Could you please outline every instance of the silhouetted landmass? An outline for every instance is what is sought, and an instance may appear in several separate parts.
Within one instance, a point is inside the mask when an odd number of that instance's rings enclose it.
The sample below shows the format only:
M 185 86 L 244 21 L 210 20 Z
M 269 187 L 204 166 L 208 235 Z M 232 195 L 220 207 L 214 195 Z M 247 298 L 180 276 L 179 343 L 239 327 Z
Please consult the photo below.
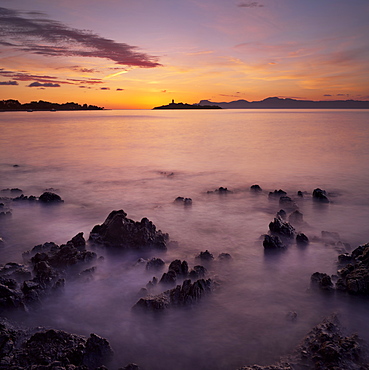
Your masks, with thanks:
M 175 103 L 173 100 L 170 104 L 152 108 L 155 109 L 223 109 L 219 106 L 214 104 L 209 102 L 210 103 L 205 105 L 203 104 L 195 104 L 179 103 Z
M 321 101 L 299 100 L 288 98 L 269 97 L 260 101 L 254 101 L 250 102 L 246 100 L 240 100 L 228 102 L 218 102 L 214 103 L 207 100 L 201 100 L 199 104 L 202 105 L 209 105 L 213 104 L 225 109 L 369 109 L 369 101 L 347 100 Z
M 22 104 L 17 100 L 10 99 L 8 100 L 4 100 L 0 101 L 0 111 L 44 111 L 75 110 L 103 110 L 104 108 L 93 105 L 89 105 L 85 104 L 81 105 L 73 102 L 69 102 L 61 104 L 57 103 L 53 103 L 41 100 L 37 102 L 38 101 L 33 101 L 29 103 Z

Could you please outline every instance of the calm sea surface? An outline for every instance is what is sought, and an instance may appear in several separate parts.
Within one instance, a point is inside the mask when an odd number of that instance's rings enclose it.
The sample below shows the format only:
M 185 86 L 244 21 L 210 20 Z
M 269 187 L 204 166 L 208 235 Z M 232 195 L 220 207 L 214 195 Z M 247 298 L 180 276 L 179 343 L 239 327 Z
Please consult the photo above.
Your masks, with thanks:
M 98 265 L 94 280 L 87 283 L 68 283 L 63 296 L 45 303 L 43 308 L 23 319 L 27 325 L 43 325 L 87 335 L 92 332 L 108 338 L 116 353 L 115 369 L 134 361 L 147 370 L 233 369 L 246 364 L 269 364 L 290 351 L 314 325 L 331 312 L 338 312 L 349 332 L 357 331 L 369 341 L 369 301 L 340 295 L 323 295 L 309 289 L 311 274 L 317 271 L 336 274 L 338 254 L 369 241 L 369 110 L 233 110 L 211 111 L 112 111 L 82 112 L 6 112 L 0 114 L 0 189 L 21 188 L 24 195 L 41 195 L 45 189 L 52 189 L 66 201 L 58 206 L 43 207 L 36 203 L 3 201 L 12 211 L 12 217 L 0 217 L 0 235 L 4 241 L 0 251 L 0 263 L 22 262 L 22 252 L 47 241 L 63 244 L 82 231 L 87 239 L 93 226 L 102 223 L 112 210 L 124 209 L 129 218 L 136 220 L 146 217 L 178 243 L 161 256 L 168 264 L 174 259 L 186 259 L 191 267 L 198 263 L 194 256 L 207 249 L 216 256 L 225 251 L 234 257 L 228 264 L 216 260 L 208 266 L 209 275 L 221 283 L 219 289 L 191 310 L 173 310 L 159 317 L 133 315 L 131 310 L 139 291 L 154 276 L 133 263 L 136 258 L 107 257 Z M 260 236 L 268 231 L 268 225 L 280 207 L 277 200 L 268 200 L 268 192 L 283 188 L 295 200 L 305 221 L 295 227 L 310 238 L 311 244 L 304 250 L 292 244 L 286 252 L 273 256 L 265 255 Z M 321 205 L 312 202 L 310 194 L 317 187 L 326 190 L 332 203 Z M 321 240 L 321 231 L 337 232 L 344 244 L 328 245 Z M 173 202 L 177 196 L 191 197 L 194 203 L 189 208 Z M 221 186 L 233 191 L 228 194 L 207 194 Z M 252 184 L 258 184 L 264 189 L 260 195 L 248 191 Z M 288 321 L 285 316 L 292 311 L 297 313 L 297 321 Z M 1 197 L 16 196 L 8 191 L 1 191 Z M 299 190 L 308 192 L 302 199 L 296 196 Z

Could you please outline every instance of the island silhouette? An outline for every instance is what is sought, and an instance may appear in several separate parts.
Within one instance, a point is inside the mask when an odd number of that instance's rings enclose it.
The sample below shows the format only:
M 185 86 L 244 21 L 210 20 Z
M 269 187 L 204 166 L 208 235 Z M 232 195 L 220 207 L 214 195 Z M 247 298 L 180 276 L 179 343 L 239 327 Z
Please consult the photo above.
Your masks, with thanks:
M 104 108 L 93 105 L 89 105 L 85 104 L 81 105 L 73 102 L 62 103 L 62 104 L 57 103 L 53 103 L 41 100 L 37 101 L 33 101 L 29 103 L 22 104 L 17 100 L 10 99 L 8 100 L 4 100 L 0 101 L 0 111 L 43 111 L 74 110 L 103 110 Z
M 198 105 L 216 105 L 224 109 L 369 109 L 369 101 L 347 100 L 333 100 L 321 101 L 303 100 L 299 100 L 288 98 L 269 97 L 260 101 L 254 101 L 250 102 L 246 100 L 240 100 L 228 102 L 212 102 L 208 100 L 201 100 Z
M 175 103 L 173 98 L 171 104 L 155 107 L 152 109 L 222 109 L 221 107 L 213 103 L 205 104 L 190 104 L 179 102 L 181 103 Z

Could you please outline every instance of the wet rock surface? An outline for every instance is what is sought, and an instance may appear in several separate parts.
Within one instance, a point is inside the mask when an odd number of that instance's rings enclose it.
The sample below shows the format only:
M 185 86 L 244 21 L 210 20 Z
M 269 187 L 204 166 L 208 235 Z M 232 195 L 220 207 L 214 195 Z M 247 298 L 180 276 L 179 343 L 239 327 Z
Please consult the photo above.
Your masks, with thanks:
M 36 328 L 38 329 L 27 329 L 16 327 L 11 324 L 5 319 L 0 319 L 0 368 L 5 369 L 51 369 L 66 370 L 72 369 L 77 370 L 95 369 L 104 365 L 108 365 L 111 360 L 113 355 L 113 351 L 107 340 L 95 334 L 91 334 L 89 338 L 83 336 L 72 334 L 59 330 Z
M 169 238 L 168 234 L 162 233 L 161 230 L 157 230 L 155 225 L 145 217 L 141 221 L 136 222 L 126 217 L 128 215 L 122 210 L 118 210 L 110 213 L 102 225 L 96 225 L 92 230 L 90 234 L 89 241 L 93 243 L 116 251 L 139 250 L 147 250 L 156 249 L 165 251 L 167 248 L 167 243 Z
M 263 366 L 255 365 L 242 367 L 238 370 L 301 370 L 306 369 L 333 370 L 363 370 L 369 368 L 369 360 L 366 354 L 367 350 L 366 344 L 356 335 L 345 336 L 341 328 L 341 325 L 336 315 L 332 315 L 316 326 L 309 332 L 298 347 L 294 350 L 292 354 L 282 358 L 280 362 L 267 366 Z
M 181 285 L 178 285 L 174 288 L 157 295 L 152 296 L 150 295 L 139 300 L 133 307 L 134 310 L 153 311 L 162 311 L 170 308 L 181 307 L 188 307 L 200 301 L 202 297 L 212 292 L 214 288 L 214 282 L 210 279 L 200 279 L 192 283 L 190 279 L 186 279 Z

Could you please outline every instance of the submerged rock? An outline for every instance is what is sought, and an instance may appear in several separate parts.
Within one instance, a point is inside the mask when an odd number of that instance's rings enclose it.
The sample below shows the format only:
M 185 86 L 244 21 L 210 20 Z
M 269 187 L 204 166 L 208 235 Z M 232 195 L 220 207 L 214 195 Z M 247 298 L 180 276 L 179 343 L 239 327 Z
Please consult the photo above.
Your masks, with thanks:
M 200 252 L 200 254 L 195 257 L 204 261 L 212 261 L 214 258 L 213 254 L 212 254 L 207 250 L 204 252 Z
M 369 368 L 368 358 L 366 352 L 366 345 L 357 335 L 345 336 L 342 332 L 340 323 L 336 315 L 332 315 L 316 326 L 309 332 L 298 347 L 291 354 L 284 357 L 277 363 L 269 366 L 263 366 L 255 365 L 242 367 L 238 370 L 299 370 L 308 369 L 331 370 L 363 370 Z
M 46 192 L 45 192 L 39 197 L 39 201 L 43 203 L 53 203 L 64 202 L 61 198 L 60 196 L 55 193 L 47 191 Z
M 251 191 L 257 192 L 261 192 L 262 190 L 262 189 L 259 185 L 255 184 L 256 185 L 252 185 L 250 188 Z
M 95 244 L 104 246 L 110 249 L 119 251 L 134 250 L 148 250 L 152 249 L 165 250 L 167 249 L 167 242 L 169 238 L 168 234 L 162 233 L 161 230 L 157 230 L 154 224 L 146 218 L 143 218 L 140 222 L 136 222 L 126 217 L 128 215 L 122 210 L 118 210 L 110 213 L 102 225 L 96 225 L 92 230 L 90 234 L 89 241 Z
M 150 271 L 155 270 L 160 270 L 165 266 L 165 262 L 162 259 L 158 258 L 151 258 L 146 264 L 146 270 Z
M 329 291 L 333 289 L 333 284 L 330 276 L 325 273 L 323 273 L 315 272 L 311 277 L 311 282 L 312 286 L 318 287 L 323 290 L 327 290 Z
M 140 299 L 132 308 L 136 310 L 153 311 L 162 311 L 170 308 L 190 306 L 196 303 L 204 296 L 212 292 L 213 288 L 213 283 L 211 279 L 200 279 L 191 284 L 191 279 L 187 279 L 180 285 L 178 285 L 174 288 L 154 296 L 148 296 Z
M 290 214 L 289 218 L 289 222 L 295 224 L 300 224 L 304 222 L 303 218 L 303 214 L 300 211 L 296 210 Z
M 269 192 L 269 198 L 280 198 L 282 196 L 286 196 L 287 194 L 288 193 L 280 189 L 278 190 L 274 190 L 274 192 Z
M 180 197 L 180 196 L 175 199 L 176 204 L 177 203 L 183 203 L 185 205 L 192 205 L 192 199 L 190 198 Z
M 263 245 L 265 249 L 270 250 L 275 250 L 282 249 L 286 248 L 286 247 L 281 240 L 277 235 L 271 235 L 265 234 L 264 236 Z
M 307 246 L 309 244 L 309 240 L 307 236 L 303 233 L 298 233 L 296 236 L 296 241 L 297 245 L 302 246 Z
M 328 198 L 326 195 L 326 191 L 319 188 L 315 188 L 317 189 L 314 189 L 312 195 L 314 200 L 323 203 L 329 203 L 329 199 Z

